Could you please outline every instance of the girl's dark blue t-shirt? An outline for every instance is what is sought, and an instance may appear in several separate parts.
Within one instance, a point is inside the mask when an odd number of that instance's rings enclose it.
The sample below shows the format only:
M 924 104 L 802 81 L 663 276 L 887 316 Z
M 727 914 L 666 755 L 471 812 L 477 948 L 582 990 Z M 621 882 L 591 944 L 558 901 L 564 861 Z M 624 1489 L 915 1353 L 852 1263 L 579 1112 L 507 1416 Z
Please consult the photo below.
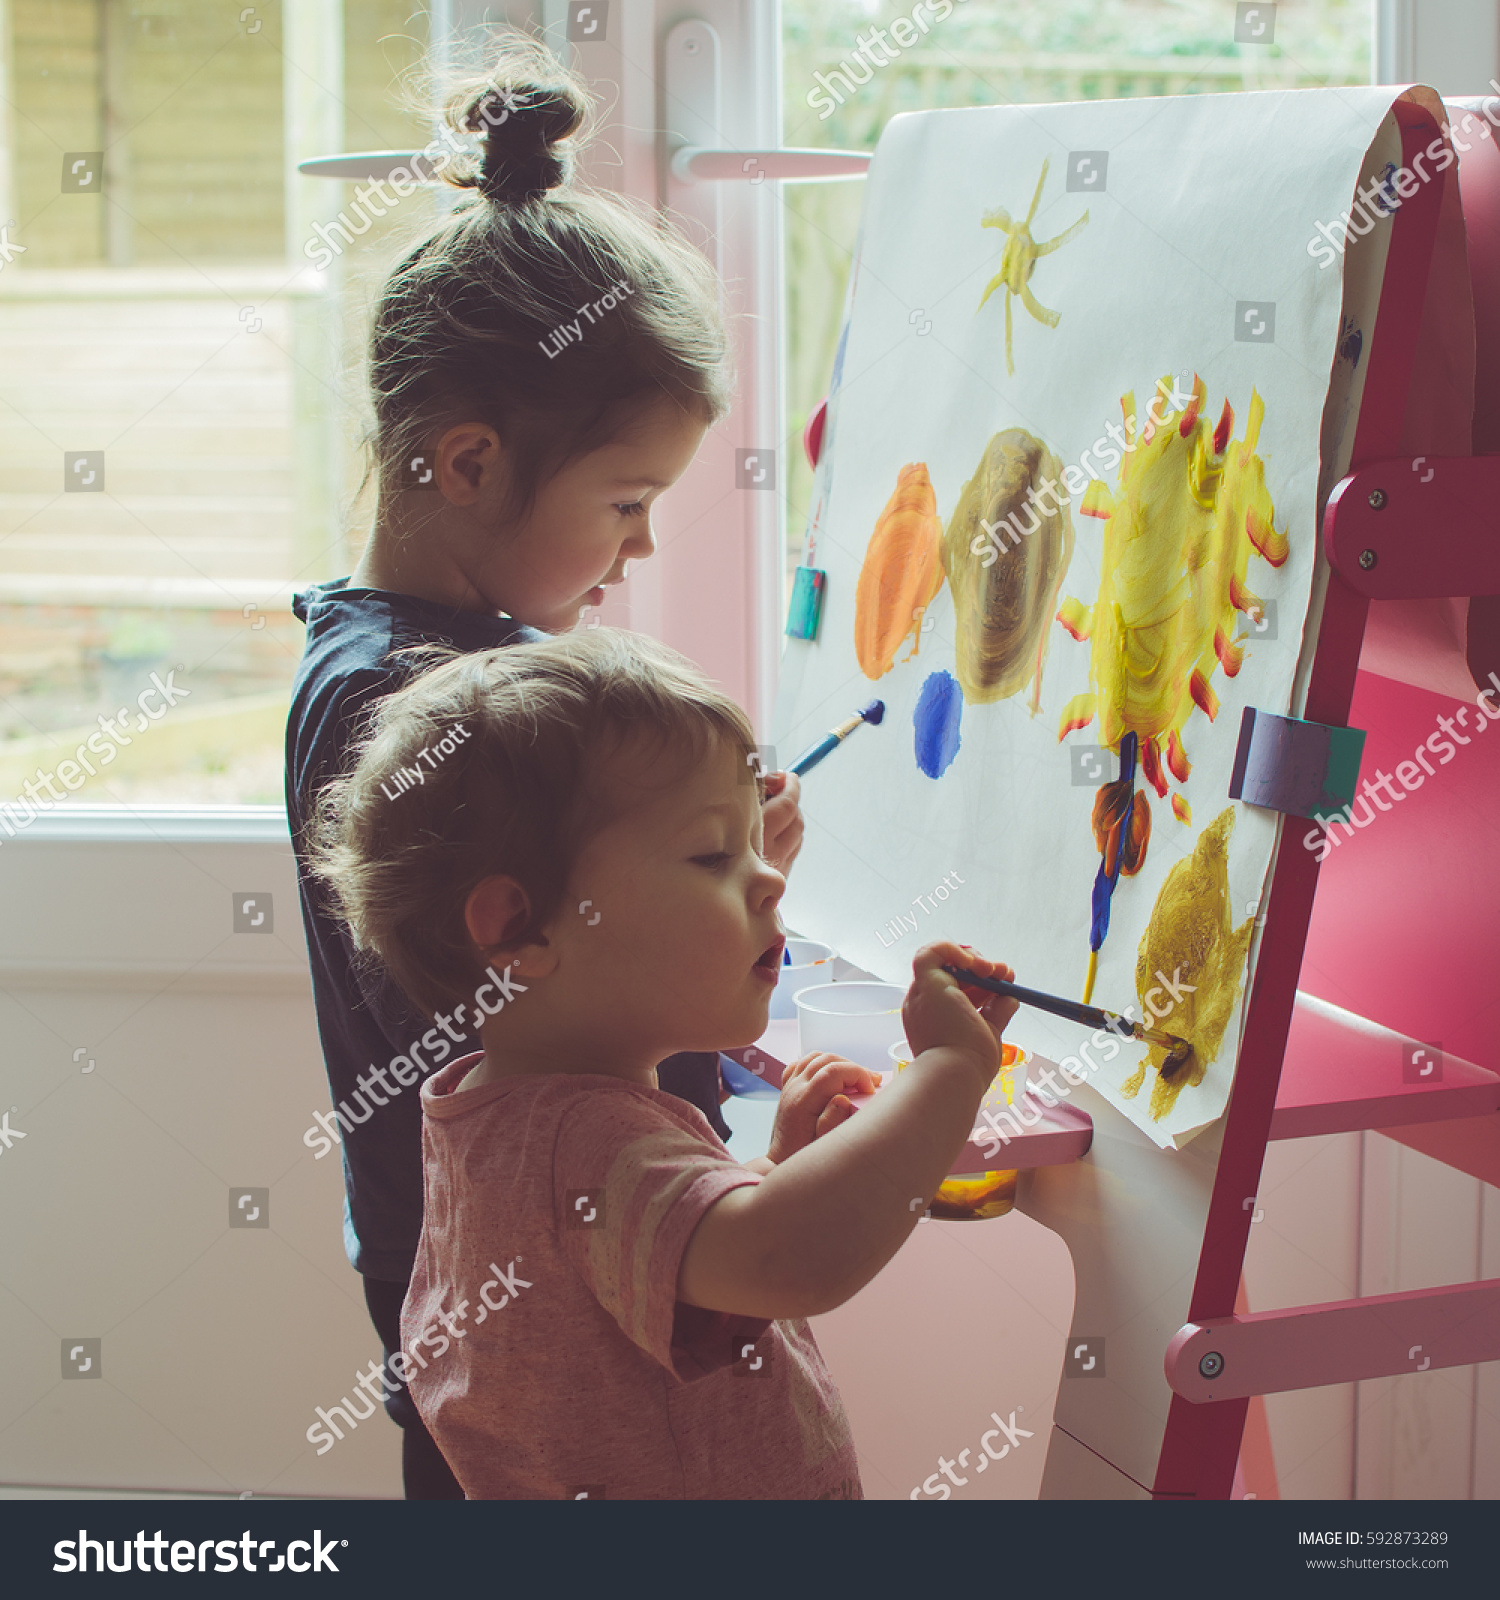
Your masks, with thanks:
M 384 1071 L 397 1055 L 420 1060 L 429 1070 L 483 1047 L 476 1034 L 453 1043 L 387 978 L 358 963 L 346 925 L 326 909 L 321 889 L 304 868 L 303 830 L 319 787 L 343 771 L 372 702 L 400 688 L 411 676 L 410 664 L 389 660 L 393 652 L 422 642 L 445 644 L 466 652 L 544 640 L 552 636 L 503 616 L 457 610 L 403 594 L 349 585 L 345 579 L 316 585 L 294 596 L 293 613 L 308 626 L 305 650 L 294 681 L 286 742 L 286 806 L 298 873 L 319 1033 L 339 1123 L 326 1122 L 342 1139 L 346 1191 L 345 1248 L 353 1267 L 374 1278 L 405 1282 L 410 1275 L 422 1222 L 421 1079 L 392 1093 L 369 1078 L 373 1067 Z M 699 1106 L 722 1138 L 730 1134 L 719 1112 L 717 1059 L 712 1053 L 673 1056 L 658 1067 L 659 1086 Z M 438 1040 L 411 1057 L 412 1046 L 434 1032 Z

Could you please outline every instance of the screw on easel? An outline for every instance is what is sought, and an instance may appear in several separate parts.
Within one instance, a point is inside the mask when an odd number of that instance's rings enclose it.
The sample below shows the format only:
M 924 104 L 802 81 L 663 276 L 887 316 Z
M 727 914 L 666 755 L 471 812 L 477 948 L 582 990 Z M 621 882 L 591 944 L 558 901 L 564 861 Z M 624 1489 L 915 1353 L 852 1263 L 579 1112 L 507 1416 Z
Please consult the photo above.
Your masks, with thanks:
M 1377 510 L 1383 509 L 1387 503 L 1387 496 L 1384 490 L 1376 488 L 1371 490 L 1368 496 L 1368 503 L 1371 508 Z
M 1213 1379 L 1220 1375 L 1224 1368 L 1224 1359 L 1220 1353 L 1215 1351 L 1210 1351 L 1201 1358 L 1198 1369 L 1201 1376 L 1207 1379 Z
M 1377 553 L 1372 549 L 1364 549 L 1358 557 L 1358 564 L 1362 570 L 1369 571 L 1376 566 L 1378 558 Z

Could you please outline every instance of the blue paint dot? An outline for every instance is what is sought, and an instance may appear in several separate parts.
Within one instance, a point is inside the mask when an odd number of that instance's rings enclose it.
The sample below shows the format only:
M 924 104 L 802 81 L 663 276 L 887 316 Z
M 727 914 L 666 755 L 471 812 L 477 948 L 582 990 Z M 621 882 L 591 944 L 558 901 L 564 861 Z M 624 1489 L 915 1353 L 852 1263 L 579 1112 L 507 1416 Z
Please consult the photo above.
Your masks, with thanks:
M 947 671 L 940 670 L 931 674 L 924 683 L 914 712 L 915 754 L 918 767 L 928 777 L 936 779 L 946 771 L 959 749 L 962 696 L 957 680 Z

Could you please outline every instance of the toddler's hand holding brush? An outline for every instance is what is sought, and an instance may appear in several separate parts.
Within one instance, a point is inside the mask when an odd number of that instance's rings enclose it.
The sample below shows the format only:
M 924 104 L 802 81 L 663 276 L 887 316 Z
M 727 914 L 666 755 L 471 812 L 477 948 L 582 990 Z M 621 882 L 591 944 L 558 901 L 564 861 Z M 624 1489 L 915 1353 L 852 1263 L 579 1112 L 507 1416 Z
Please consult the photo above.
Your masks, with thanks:
M 1000 1040 L 1005 1027 L 1018 1009 L 1016 1000 L 955 979 L 944 967 L 959 966 L 987 978 L 1013 983 L 1015 973 L 1009 966 L 980 957 L 970 947 L 941 942 L 922 947 L 913 959 L 914 978 L 902 1010 L 907 1041 L 915 1060 L 924 1050 L 943 1047 L 972 1055 L 987 1090 L 1001 1067 Z

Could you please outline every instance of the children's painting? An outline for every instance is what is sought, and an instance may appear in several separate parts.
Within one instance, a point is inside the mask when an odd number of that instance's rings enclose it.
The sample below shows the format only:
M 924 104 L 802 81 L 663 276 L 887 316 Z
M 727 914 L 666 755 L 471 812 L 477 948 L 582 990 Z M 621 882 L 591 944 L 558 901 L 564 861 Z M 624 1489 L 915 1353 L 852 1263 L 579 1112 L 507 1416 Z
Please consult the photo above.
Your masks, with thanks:
M 1341 215 L 1391 95 L 1302 95 L 1292 117 L 1275 94 L 972 109 L 895 118 L 874 159 L 831 400 L 806 558 L 829 574 L 818 638 L 787 642 L 774 739 L 788 759 L 878 692 L 888 707 L 882 727 L 861 730 L 804 781 L 807 839 L 782 904 L 786 923 L 884 978 L 905 983 L 918 944 L 947 937 L 1014 965 L 1019 983 L 1117 1011 L 1188 1042 L 1187 1053 L 1104 1037 L 1023 1007 L 1006 1036 L 1067 1066 L 1161 1146 L 1179 1145 L 1223 1112 L 1237 1056 L 1261 904 L 1281 819 L 1227 797 L 1243 708 L 1297 714 L 1296 681 L 1319 559 L 1320 428 L 1349 334 L 1341 325 L 1341 270 L 1322 271 L 1308 246 L 1320 220 Z

